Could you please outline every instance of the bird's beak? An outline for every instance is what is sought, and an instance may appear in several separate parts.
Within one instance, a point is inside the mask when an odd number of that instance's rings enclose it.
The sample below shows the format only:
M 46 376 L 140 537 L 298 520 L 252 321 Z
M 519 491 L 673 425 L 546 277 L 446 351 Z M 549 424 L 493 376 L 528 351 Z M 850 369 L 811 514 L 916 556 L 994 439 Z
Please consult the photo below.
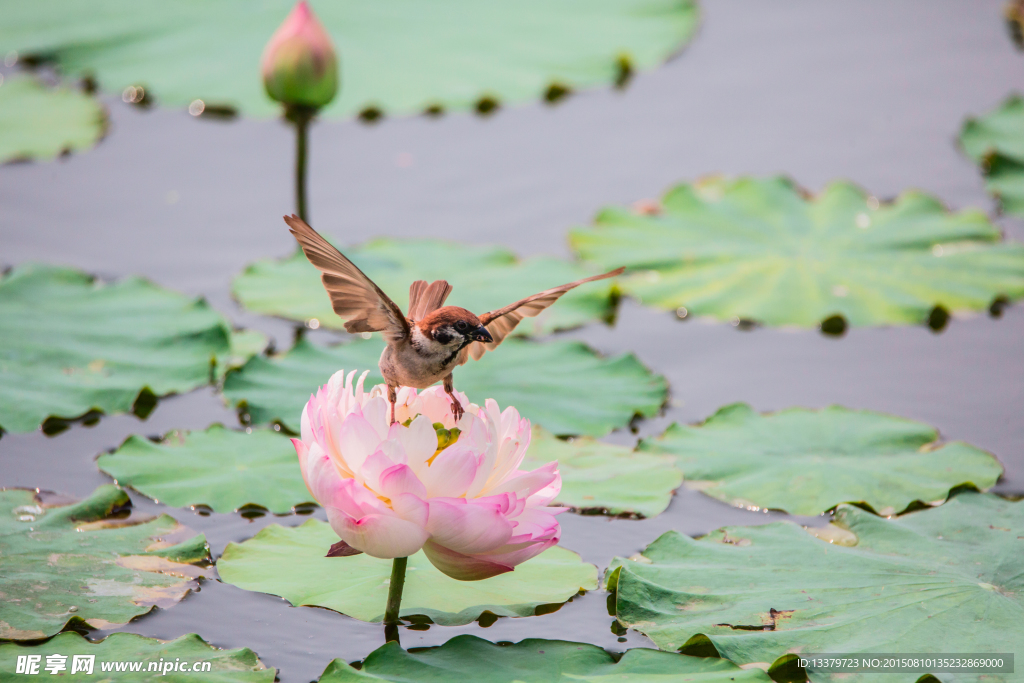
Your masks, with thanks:
M 493 338 L 485 326 L 479 326 L 470 336 L 475 341 L 487 343 L 493 342 Z

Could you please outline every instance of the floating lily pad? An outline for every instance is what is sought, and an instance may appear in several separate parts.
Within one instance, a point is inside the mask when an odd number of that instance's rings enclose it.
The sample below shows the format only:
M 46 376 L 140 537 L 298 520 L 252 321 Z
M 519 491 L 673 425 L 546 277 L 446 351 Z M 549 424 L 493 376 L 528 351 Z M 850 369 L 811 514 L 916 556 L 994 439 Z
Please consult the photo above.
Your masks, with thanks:
M 49 416 L 72 419 L 91 411 L 114 413 L 130 411 L 142 394 L 150 397 L 191 390 L 210 382 L 213 361 L 229 350 L 229 332 L 223 318 L 202 300 L 194 300 L 160 288 L 138 277 L 106 285 L 77 270 L 41 265 L 18 266 L 0 280 L 0 424 L 1 429 L 12 432 L 34 431 Z
M 664 534 L 634 560 L 614 559 L 607 584 L 615 592 L 618 621 L 649 635 L 661 649 L 721 655 L 741 665 L 755 662 L 772 663 L 788 653 L 1020 652 L 1024 647 L 1024 632 L 1018 627 L 1024 610 L 1024 506 L 991 495 L 966 492 L 939 506 L 890 520 L 852 506 L 841 505 L 831 528 L 806 530 L 787 521 L 758 527 L 727 527 L 696 541 L 675 531 Z M 884 682 L 913 680 L 905 674 L 874 673 L 850 679 Z M 956 680 L 981 680 L 977 673 Z
M 287 438 L 271 430 L 256 429 L 250 433 L 226 429 L 220 425 L 214 425 L 202 432 L 170 432 L 159 444 L 138 436 L 131 436 L 112 454 L 102 455 L 97 462 L 101 470 L 114 477 L 117 481 L 165 504 L 177 507 L 204 505 L 219 513 L 231 512 L 249 504 L 263 507 L 276 514 L 288 514 L 296 505 L 313 501 L 303 481 L 294 448 Z
M 641 452 L 622 446 L 603 443 L 589 437 L 577 437 L 568 441 L 560 440 L 539 426 L 534 426 L 530 445 L 521 469 L 531 469 L 557 459 L 562 480 L 562 488 L 555 504 L 571 507 L 577 512 L 644 517 L 652 517 L 661 513 L 668 507 L 674 490 L 682 484 L 683 474 L 675 467 L 675 458 L 671 455 Z
M 835 406 L 820 410 L 792 409 L 761 416 L 745 403 L 725 406 L 699 426 L 671 425 L 660 438 L 642 441 L 640 451 L 674 455 L 686 478 L 686 485 L 737 507 L 781 509 L 799 515 L 817 515 L 845 502 L 864 504 L 886 516 L 923 502 L 944 500 L 952 488 L 965 483 L 984 490 L 996 484 L 1003 468 L 991 454 L 961 442 L 938 444 L 939 433 L 927 425 L 893 416 Z
M 414 652 L 403 650 L 397 642 L 387 643 L 369 655 L 358 670 L 340 660 L 334 660 L 321 676 L 319 683 L 368 683 L 372 681 L 392 681 L 396 683 L 449 683 L 453 680 L 481 683 L 568 683 L 572 682 L 607 683 L 650 683 L 676 681 L 692 681 L 696 683 L 770 683 L 771 679 L 760 669 L 744 670 L 724 659 L 695 657 L 640 648 L 626 651 L 620 658 L 594 645 L 556 640 L 529 639 L 513 644 L 498 645 L 471 635 L 460 635 L 435 648 L 419 648 Z
M 91 148 L 103 135 L 107 124 L 105 110 L 94 98 L 66 87 L 49 88 L 31 77 L 11 75 L 0 81 L 0 163 L 15 160 L 50 159 L 63 153 Z
M 454 370 L 455 388 L 466 393 L 470 400 L 482 405 L 486 398 L 494 398 L 502 408 L 513 405 L 521 414 L 557 434 L 582 434 L 598 436 L 627 425 L 635 415 L 649 416 L 658 412 L 668 393 L 665 379 L 648 371 L 631 353 L 608 359 L 602 358 L 581 343 L 562 341 L 540 344 L 510 338 L 497 351 Z M 288 353 L 276 358 L 253 357 L 241 370 L 227 374 L 223 394 L 255 424 L 279 421 L 293 431 L 298 431 L 301 412 L 310 395 L 337 370 L 371 370 L 366 386 L 382 382 L 377 365 L 384 343 L 375 337 L 324 349 L 301 339 Z
M 325 607 L 366 622 L 380 622 L 383 617 L 393 561 L 361 555 L 329 558 L 324 556 L 338 538 L 327 523 L 312 519 L 294 529 L 271 524 L 245 543 L 229 543 L 217 565 L 221 580 L 244 589 L 279 595 L 293 604 Z M 402 617 L 423 615 L 440 625 L 460 625 L 473 622 L 486 610 L 497 616 L 532 616 L 539 606 L 563 603 L 582 590 L 594 590 L 597 586 L 596 567 L 581 561 L 577 554 L 556 546 L 516 567 L 514 571 L 481 581 L 462 582 L 448 577 L 432 566 L 421 551 L 409 558 L 401 612 Z
M 986 178 L 986 189 L 997 198 L 1002 211 L 1019 217 L 1024 216 L 1024 161 L 996 153 L 986 157 L 984 163 L 984 170 Z
M 1003 210 L 1019 216 L 1024 216 L 1024 100 L 1017 94 L 1005 101 L 1000 107 L 980 118 L 968 118 L 963 127 L 960 136 L 961 146 L 968 156 L 981 165 L 986 179 L 986 189 L 998 199 Z
M 0 670 L 12 674 L 16 671 L 19 657 L 39 656 L 36 673 L 44 677 L 57 674 L 61 681 L 80 682 L 99 680 L 128 680 L 141 683 L 192 683 L 200 679 L 205 683 L 272 683 L 275 679 L 275 669 L 265 667 L 254 652 L 247 648 L 223 650 L 211 646 L 196 634 L 185 635 L 170 641 L 162 641 L 129 633 L 114 633 L 98 642 L 91 642 L 76 632 L 64 632 L 41 644 L 23 645 L 12 643 L 0 644 Z M 179 672 L 168 667 L 179 667 Z M 46 668 L 52 662 L 53 670 Z
M 1024 296 L 1024 245 L 1001 242 L 1000 233 L 979 210 L 949 213 L 935 198 L 910 190 L 891 203 L 877 201 L 849 182 L 836 182 L 813 198 L 785 178 L 727 180 L 713 178 L 693 185 L 681 185 L 668 192 L 659 209 L 640 214 L 617 208 L 603 210 L 593 227 L 572 231 L 571 242 L 580 255 L 599 266 L 627 265 L 631 272 L 618 285 L 645 303 L 677 312 L 682 317 L 697 315 L 775 325 L 816 326 L 839 331 L 849 325 L 909 324 L 926 322 L 940 328 L 949 312 L 987 309 L 997 298 L 1015 299 Z
M 238 370 L 229 372 L 224 380 L 223 391 L 228 401 L 239 410 L 245 423 L 260 424 L 279 422 L 298 434 L 302 409 L 319 387 L 326 383 L 335 371 L 342 369 L 370 370 L 365 386 L 384 382 L 377 365 L 383 344 L 376 340 L 361 340 L 329 348 L 318 346 L 301 337 L 288 352 L 269 358 L 261 356 L 254 357 Z
M 44 638 L 58 632 L 71 622 L 82 622 L 94 628 L 109 628 L 151 611 L 153 606 L 168 607 L 180 601 L 206 572 L 200 565 L 210 559 L 205 537 L 192 532 L 167 515 L 145 520 L 125 516 L 130 501 L 125 492 L 111 485 L 103 485 L 84 501 L 63 507 L 47 507 L 32 490 L 0 490 L 0 556 L 4 569 L 0 576 L 0 639 L 27 640 Z
M 264 352 L 269 346 L 269 338 L 263 333 L 257 330 L 245 329 L 231 331 L 229 338 L 229 349 L 227 354 L 218 357 L 216 363 L 217 368 L 216 375 L 222 379 L 228 370 L 240 368 L 251 358 Z
M 509 250 L 499 247 L 470 245 L 436 240 L 406 240 L 378 239 L 359 247 L 342 250 L 404 310 L 408 309 L 408 290 L 412 281 L 446 279 L 455 287 L 447 302 L 481 314 L 496 309 L 543 290 L 597 274 L 596 270 L 550 257 L 540 257 L 521 261 Z M 260 261 L 248 267 L 233 283 L 233 294 L 246 308 L 258 313 L 275 315 L 303 322 L 316 318 L 319 326 L 342 330 L 345 321 L 335 314 L 318 272 L 300 251 L 285 259 Z M 586 284 L 567 293 L 538 317 L 525 319 L 515 328 L 518 334 L 537 334 L 579 326 L 595 320 L 611 320 L 615 311 L 614 286 L 609 280 Z
M 338 98 L 326 110 L 327 115 L 346 116 L 370 110 L 390 115 L 475 107 L 487 112 L 502 102 L 546 98 L 553 101 L 574 88 L 625 82 L 633 71 L 659 65 L 692 37 L 699 13 L 694 0 L 528 0 L 513 4 L 447 0 L 429 3 L 396 0 L 385 5 L 361 2 L 313 2 L 314 9 L 339 50 L 341 87 Z M 68 74 L 92 74 L 103 89 L 120 93 L 125 87 L 143 85 L 158 101 L 181 107 L 197 99 L 257 116 L 273 116 L 278 110 L 263 91 L 259 69 L 261 51 L 294 4 L 292 0 L 274 0 L 256 5 L 242 0 L 212 0 L 201 4 L 155 3 L 142 8 L 127 0 L 103 0 L 86 5 L 51 0 L 12 5 L 0 29 L 0 54 L 12 50 L 49 59 Z

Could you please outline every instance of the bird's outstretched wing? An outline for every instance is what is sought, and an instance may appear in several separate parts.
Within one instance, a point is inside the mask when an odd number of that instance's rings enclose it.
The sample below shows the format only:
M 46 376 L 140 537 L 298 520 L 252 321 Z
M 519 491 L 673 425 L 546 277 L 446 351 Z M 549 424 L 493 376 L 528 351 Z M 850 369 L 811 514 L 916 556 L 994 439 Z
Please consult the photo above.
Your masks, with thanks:
M 612 271 L 559 286 L 531 296 L 499 309 L 480 315 L 479 318 L 494 340 L 488 343 L 474 342 L 468 346 L 468 355 L 478 361 L 485 353 L 497 347 L 512 331 L 523 318 L 536 316 L 557 301 L 561 296 L 579 285 L 616 276 L 624 272 L 624 266 Z
M 445 301 L 453 288 L 447 281 L 437 280 L 430 284 L 423 280 L 417 280 L 410 285 L 409 298 L 408 318 L 416 321 L 421 320 L 436 309 L 443 307 Z
M 307 224 L 296 215 L 283 217 L 286 223 L 312 265 L 320 271 L 323 284 L 330 297 L 334 312 L 346 320 L 345 328 L 349 333 L 382 331 L 387 341 L 392 344 L 410 336 L 409 324 L 397 305 L 367 276 L 354 264 Z

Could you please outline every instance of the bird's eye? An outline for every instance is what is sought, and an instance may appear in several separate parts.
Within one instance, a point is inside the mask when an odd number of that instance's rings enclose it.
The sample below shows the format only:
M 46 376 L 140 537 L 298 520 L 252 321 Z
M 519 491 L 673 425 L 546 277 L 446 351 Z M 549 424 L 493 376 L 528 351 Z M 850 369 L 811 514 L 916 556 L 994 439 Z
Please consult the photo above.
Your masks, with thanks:
M 458 331 L 463 332 L 467 330 L 469 326 L 465 321 L 461 320 L 457 322 L 455 326 Z

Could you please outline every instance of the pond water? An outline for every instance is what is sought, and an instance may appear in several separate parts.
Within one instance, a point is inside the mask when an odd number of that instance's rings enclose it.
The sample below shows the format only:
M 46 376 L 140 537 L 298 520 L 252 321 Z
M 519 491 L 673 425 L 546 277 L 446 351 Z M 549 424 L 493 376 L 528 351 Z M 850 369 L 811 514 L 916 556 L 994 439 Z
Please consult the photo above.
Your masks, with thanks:
M 668 66 L 637 76 L 626 91 L 585 91 L 553 107 L 537 104 L 507 107 L 487 119 L 465 114 L 361 124 L 318 124 L 313 128 L 310 195 L 312 225 L 351 244 L 376 236 L 427 236 L 506 245 L 521 254 L 568 254 L 567 229 L 588 222 L 601 206 L 657 197 L 672 184 L 709 174 L 786 174 L 813 191 L 834 179 L 851 179 L 881 198 L 915 187 L 935 194 L 952 207 L 994 209 L 977 169 L 954 145 L 963 117 L 986 112 L 1024 84 L 1024 55 L 1015 51 L 1001 19 L 1002 0 L 868 0 L 753 3 L 742 0 L 705 0 L 703 25 L 693 43 Z M 230 279 L 252 260 L 290 253 L 295 245 L 279 217 L 291 211 L 291 132 L 277 121 L 197 121 L 183 111 L 139 110 L 110 97 L 111 133 L 95 150 L 53 163 L 0 167 L 0 265 L 36 260 L 73 265 L 108 278 L 142 273 L 162 285 L 205 297 L 236 324 L 264 330 L 284 349 L 294 335 L 290 323 L 246 314 L 230 299 Z M 854 329 L 838 340 L 809 331 L 738 330 L 728 325 L 686 321 L 624 301 L 615 327 L 595 325 L 568 333 L 607 354 L 633 350 L 645 364 L 670 379 L 671 401 L 663 415 L 608 438 L 621 444 L 659 433 L 672 421 L 698 422 L 723 404 L 745 400 L 759 410 L 835 404 L 887 412 L 935 424 L 947 440 L 961 439 L 993 452 L 1007 468 L 997 492 L 1024 495 L 1024 308 L 1013 305 L 1000 318 L 955 318 L 941 335 L 922 327 Z M 359 660 L 383 642 L 382 628 L 317 608 L 293 608 L 279 598 L 206 581 L 200 592 L 118 629 L 166 639 L 195 631 L 219 647 L 250 647 L 288 683 L 314 680 L 331 659 Z M 58 436 L 6 435 L 0 440 L 0 486 L 39 487 L 83 497 L 107 479 L 92 460 L 133 433 L 156 435 L 175 428 L 202 429 L 215 422 L 237 425 L 236 417 L 210 388 L 163 400 L 145 423 L 130 416 L 106 417 L 93 427 L 75 426 Z M 640 521 L 562 515 L 563 544 L 603 570 L 613 555 L 632 555 L 669 528 L 696 535 L 726 524 L 757 524 L 786 515 L 743 511 L 681 488 L 665 514 Z M 539 637 L 589 641 L 612 650 L 652 644 L 636 632 L 615 636 L 603 591 L 595 591 L 546 616 L 401 633 L 403 647 L 437 645 L 466 632 L 494 641 Z M 167 512 L 208 537 L 215 555 L 270 523 L 300 525 L 306 517 L 199 516 L 187 510 L 168 509 L 133 493 L 135 504 L 145 512 Z M 1013 239 L 1024 240 L 1024 224 L 1000 217 L 997 222 Z M 317 331 L 314 341 L 331 341 L 333 334 Z

